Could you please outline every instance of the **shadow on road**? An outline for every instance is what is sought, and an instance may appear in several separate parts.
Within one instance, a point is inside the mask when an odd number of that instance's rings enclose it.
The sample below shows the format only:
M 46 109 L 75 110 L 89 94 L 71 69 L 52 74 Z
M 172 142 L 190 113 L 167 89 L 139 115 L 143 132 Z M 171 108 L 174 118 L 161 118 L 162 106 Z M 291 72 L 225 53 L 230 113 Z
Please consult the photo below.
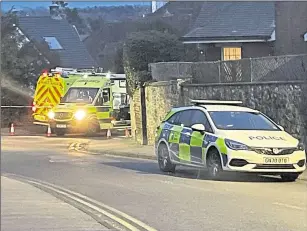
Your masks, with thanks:
M 122 161 L 124 162 L 103 162 L 102 164 L 109 166 L 125 169 L 133 170 L 140 174 L 149 174 L 166 175 L 170 175 L 175 177 L 191 179 L 210 180 L 208 176 L 204 170 L 199 171 L 191 168 L 181 167 L 177 167 L 175 173 L 164 173 L 159 170 L 157 163 L 147 162 L 128 162 Z M 282 182 L 281 179 L 276 176 L 261 176 L 253 174 L 233 173 L 227 173 L 227 176 L 223 176 L 220 181 L 243 182 L 252 182 L 273 183 Z

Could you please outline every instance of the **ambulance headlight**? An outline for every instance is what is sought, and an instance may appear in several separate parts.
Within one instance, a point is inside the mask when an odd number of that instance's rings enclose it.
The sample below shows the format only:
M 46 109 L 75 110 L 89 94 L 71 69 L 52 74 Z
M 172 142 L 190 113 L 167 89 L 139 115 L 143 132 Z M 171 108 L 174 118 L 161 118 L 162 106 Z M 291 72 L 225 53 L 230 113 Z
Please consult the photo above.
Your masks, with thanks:
M 227 147 L 233 150 L 249 150 L 249 147 L 246 145 L 242 143 L 235 141 L 227 139 L 225 139 L 225 143 Z
M 49 111 L 48 114 L 48 118 L 50 119 L 54 119 L 55 115 L 56 114 L 52 111 Z
M 85 111 L 81 110 L 78 111 L 74 114 L 76 115 L 74 115 L 77 120 L 81 120 L 84 119 L 85 115 L 86 115 Z

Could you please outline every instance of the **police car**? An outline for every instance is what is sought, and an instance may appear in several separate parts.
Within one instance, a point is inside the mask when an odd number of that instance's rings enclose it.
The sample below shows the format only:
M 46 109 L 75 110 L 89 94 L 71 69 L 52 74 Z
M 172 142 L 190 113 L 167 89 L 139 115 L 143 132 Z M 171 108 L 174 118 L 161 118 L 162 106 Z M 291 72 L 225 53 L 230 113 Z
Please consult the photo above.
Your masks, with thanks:
M 223 101 L 201 100 L 192 100 L 192 106 L 174 108 L 170 111 L 157 129 L 155 143 L 155 151 L 157 156 L 159 167 L 163 172 L 174 172 L 177 165 L 184 165 L 199 168 L 205 167 L 209 175 L 212 179 L 220 178 L 222 172 L 230 171 L 247 172 L 251 172 L 261 174 L 269 174 L 280 175 L 283 181 L 295 181 L 298 177 L 306 168 L 306 156 L 303 144 L 289 134 L 280 126 L 273 121 L 267 116 L 260 112 L 243 106 L 241 101 Z

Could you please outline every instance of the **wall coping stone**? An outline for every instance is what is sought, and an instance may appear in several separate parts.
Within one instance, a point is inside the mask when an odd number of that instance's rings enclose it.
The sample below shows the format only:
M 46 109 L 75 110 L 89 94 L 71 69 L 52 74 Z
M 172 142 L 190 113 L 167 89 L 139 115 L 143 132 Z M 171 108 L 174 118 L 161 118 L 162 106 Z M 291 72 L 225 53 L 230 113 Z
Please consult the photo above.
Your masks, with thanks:
M 197 87 L 216 86 L 235 86 L 258 85 L 278 85 L 297 84 L 307 84 L 307 81 L 297 80 L 293 81 L 275 81 L 257 82 L 241 82 L 223 83 L 214 83 L 198 84 L 182 83 L 181 86 L 186 87 Z

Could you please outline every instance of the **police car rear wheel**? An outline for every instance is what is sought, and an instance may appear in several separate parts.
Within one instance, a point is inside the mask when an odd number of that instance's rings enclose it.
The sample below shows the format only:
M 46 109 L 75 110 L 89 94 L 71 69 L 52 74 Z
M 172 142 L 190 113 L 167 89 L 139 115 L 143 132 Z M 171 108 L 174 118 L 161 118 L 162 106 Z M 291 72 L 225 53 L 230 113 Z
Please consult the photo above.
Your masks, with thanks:
M 284 173 L 286 174 L 281 174 L 281 177 L 282 181 L 287 182 L 292 182 L 296 180 L 298 180 L 296 179 L 300 176 L 299 175 L 298 173 Z
M 207 159 L 207 168 L 208 174 L 211 179 L 217 179 L 221 176 L 222 170 L 222 166 L 219 153 L 216 149 L 212 149 L 208 154 Z
M 160 170 L 164 172 L 175 172 L 176 165 L 172 164 L 170 158 L 168 149 L 166 145 L 165 144 L 161 144 L 158 149 L 158 162 Z

